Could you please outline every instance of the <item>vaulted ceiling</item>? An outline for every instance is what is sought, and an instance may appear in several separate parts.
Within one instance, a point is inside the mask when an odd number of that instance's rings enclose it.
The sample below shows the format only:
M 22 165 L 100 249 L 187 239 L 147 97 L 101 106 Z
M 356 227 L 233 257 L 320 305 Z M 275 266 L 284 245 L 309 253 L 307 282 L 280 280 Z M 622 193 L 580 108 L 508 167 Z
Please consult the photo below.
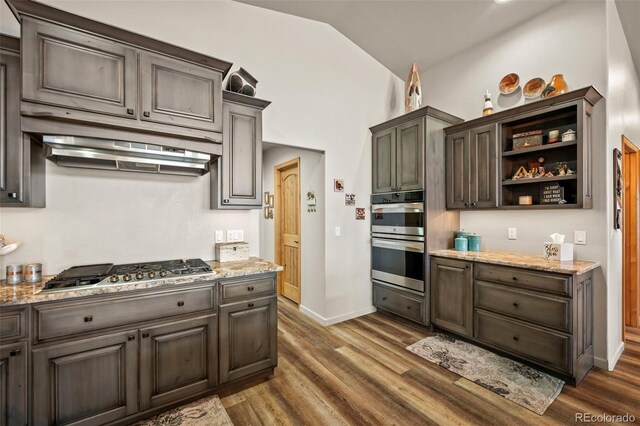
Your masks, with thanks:
M 615 0 L 618 11 L 624 32 L 627 39 L 636 70 L 640 79 L 640 0 Z

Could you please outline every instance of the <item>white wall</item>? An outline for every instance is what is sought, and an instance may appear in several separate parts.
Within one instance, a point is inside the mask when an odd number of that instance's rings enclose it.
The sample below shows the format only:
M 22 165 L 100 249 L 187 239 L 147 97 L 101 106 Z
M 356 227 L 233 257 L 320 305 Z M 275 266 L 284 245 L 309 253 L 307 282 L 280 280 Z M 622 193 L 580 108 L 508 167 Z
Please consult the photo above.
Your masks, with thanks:
M 607 133 L 606 176 L 607 200 L 611 200 L 613 196 L 613 148 L 621 149 L 621 135 L 625 135 L 638 146 L 640 146 L 640 81 L 632 60 L 629 48 L 621 24 L 618 12 L 613 0 L 608 0 L 606 4 L 607 14 L 607 55 L 608 73 L 607 106 Z M 622 231 L 613 229 L 613 208 L 607 211 L 607 228 L 609 233 L 608 260 L 608 325 L 608 341 L 610 366 L 613 361 L 617 360 L 621 350 L 622 330 Z
M 367 206 L 370 189 L 370 127 L 402 113 L 402 81 L 328 25 L 230 1 L 69 1 L 47 0 L 45 2 L 72 12 L 234 62 L 234 69 L 243 66 L 259 79 L 257 96 L 273 101 L 263 114 L 263 136 L 265 140 L 325 151 L 325 186 L 317 191 L 325 191 L 327 216 L 325 229 L 326 309 L 324 317 L 333 318 L 371 308 L 369 220 L 354 222 L 352 209 L 344 209 L 343 194 L 333 193 L 333 177 L 345 179 L 347 191 L 357 193 L 361 207 Z M 24 246 L 4 260 L 12 262 L 42 261 L 48 274 L 74 264 L 108 260 L 123 261 L 190 256 L 212 257 L 214 228 L 243 228 L 255 254 L 259 245 L 259 211 L 225 213 L 208 211 L 208 179 L 184 180 L 173 178 L 67 170 L 48 164 L 48 207 L 43 210 L 1 210 L 1 232 L 24 241 Z M 342 237 L 333 237 L 335 225 L 342 226 Z
M 263 191 L 274 194 L 274 166 L 299 157 L 300 161 L 300 181 L 301 249 L 301 309 L 322 321 L 326 311 L 325 301 L 326 297 L 325 264 L 325 195 L 323 190 L 325 183 L 325 158 L 323 153 L 304 149 L 281 146 L 272 146 L 267 150 L 263 152 Z M 261 214 L 260 225 L 260 253 L 262 257 L 270 261 L 274 261 L 274 219 L 266 219 Z M 306 203 L 308 191 L 313 191 L 316 196 L 317 204 L 315 212 L 309 212 Z
M 521 92 L 510 96 L 498 96 L 498 83 L 505 74 L 516 71 L 520 76 L 522 86 L 532 77 L 541 77 L 548 81 L 552 75 L 562 72 L 571 90 L 593 85 L 605 96 L 607 90 L 606 23 L 604 1 L 576 2 L 570 1 L 547 10 L 531 20 L 425 71 L 422 80 L 426 103 L 466 119 L 478 118 L 482 113 L 484 89 L 489 89 L 493 96 L 494 106 L 497 111 L 525 103 Z M 594 109 L 594 159 L 593 166 L 594 202 L 591 210 L 461 212 L 461 228 L 482 234 L 484 248 L 541 254 L 543 242 L 548 241 L 550 233 L 557 232 L 567 235 L 569 242 L 573 241 L 574 230 L 587 230 L 587 245 L 575 247 L 575 258 L 602 262 L 603 267 L 596 277 L 595 306 L 595 355 L 602 360 L 607 359 L 607 286 L 605 276 L 607 272 L 609 229 L 607 221 L 607 210 L 611 204 L 606 192 L 607 174 L 607 158 L 605 101 L 601 101 Z M 518 240 L 507 239 L 507 227 L 517 227 Z

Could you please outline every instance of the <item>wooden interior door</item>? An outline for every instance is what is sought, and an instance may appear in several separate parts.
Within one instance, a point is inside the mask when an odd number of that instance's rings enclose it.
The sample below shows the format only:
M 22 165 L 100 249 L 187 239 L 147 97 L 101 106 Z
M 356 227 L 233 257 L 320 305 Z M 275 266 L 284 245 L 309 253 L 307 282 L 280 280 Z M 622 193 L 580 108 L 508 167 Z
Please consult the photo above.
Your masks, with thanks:
M 300 251 L 301 241 L 300 218 L 300 171 L 299 158 L 280 165 L 275 166 L 276 181 L 276 248 L 276 262 L 282 265 L 284 269 L 279 275 L 278 289 L 280 294 L 298 304 L 301 299 L 301 256 Z
M 640 213 L 640 149 L 633 144 L 630 140 L 622 136 L 622 147 L 623 157 L 622 162 L 623 192 L 623 304 L 624 308 L 623 329 L 623 336 L 625 327 L 640 327 L 640 264 L 638 260 L 639 253 L 640 225 L 639 219 Z

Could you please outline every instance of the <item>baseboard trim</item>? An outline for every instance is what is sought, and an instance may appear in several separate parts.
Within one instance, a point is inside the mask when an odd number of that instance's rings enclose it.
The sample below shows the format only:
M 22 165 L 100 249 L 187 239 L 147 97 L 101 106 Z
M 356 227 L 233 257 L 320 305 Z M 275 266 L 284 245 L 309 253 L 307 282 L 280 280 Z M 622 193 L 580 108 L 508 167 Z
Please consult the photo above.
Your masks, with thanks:
M 599 357 L 594 357 L 594 364 L 595 366 L 609 371 L 613 371 L 623 352 L 625 348 L 624 342 L 620 342 L 619 346 L 612 357 L 608 359 L 603 358 Z
M 311 318 L 315 321 L 324 326 L 327 326 L 335 324 L 351 319 L 372 313 L 377 311 L 374 306 L 371 306 L 358 310 L 328 318 L 323 317 L 312 310 L 308 308 L 303 305 L 300 305 L 299 308 L 302 313 Z

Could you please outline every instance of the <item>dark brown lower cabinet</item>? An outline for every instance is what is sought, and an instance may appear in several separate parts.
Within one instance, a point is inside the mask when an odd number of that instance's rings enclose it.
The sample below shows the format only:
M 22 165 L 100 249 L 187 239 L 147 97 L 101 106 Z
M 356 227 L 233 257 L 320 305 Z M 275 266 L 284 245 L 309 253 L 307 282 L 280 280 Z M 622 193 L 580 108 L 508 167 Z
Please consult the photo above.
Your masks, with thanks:
M 19 342 L 21 343 L 8 344 L 0 346 L 0 426 L 11 426 L 26 425 L 28 420 L 27 403 L 27 342 Z
M 223 383 L 237 379 L 270 367 L 274 367 L 277 363 L 277 299 L 275 295 L 267 298 L 251 299 L 246 301 L 220 306 L 220 382 Z
M 117 333 L 39 348 L 32 351 L 33 359 L 33 425 L 95 425 L 107 423 L 138 412 L 138 330 L 130 330 Z
M 444 329 L 469 337 L 473 335 L 473 280 L 472 263 L 464 261 L 438 258 L 431 258 L 431 312 L 433 324 Z
M 161 406 L 205 391 L 217 385 L 217 315 L 213 314 L 207 316 L 169 323 L 140 330 L 140 410 Z

